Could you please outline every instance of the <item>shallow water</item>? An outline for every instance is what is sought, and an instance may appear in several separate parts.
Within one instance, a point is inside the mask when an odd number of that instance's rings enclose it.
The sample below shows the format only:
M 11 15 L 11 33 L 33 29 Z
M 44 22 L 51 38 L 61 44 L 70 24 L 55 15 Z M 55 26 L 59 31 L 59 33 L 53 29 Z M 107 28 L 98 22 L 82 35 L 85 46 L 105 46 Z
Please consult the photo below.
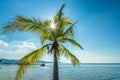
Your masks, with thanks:
M 75 67 L 69 64 L 64 64 L 60 63 L 59 66 L 59 74 L 60 80 L 120 80 L 120 65 L 83 65 L 77 66 Z M 53 67 L 51 63 L 47 63 L 45 67 L 40 67 L 42 66 L 37 65 L 32 68 L 27 69 L 24 76 L 23 76 L 22 80 L 51 80 L 52 75 L 52 71 Z M 10 65 L 8 66 L 4 65 L 0 65 L 1 69 L 0 70 L 0 80 L 15 80 L 15 75 L 18 68 L 18 66 L 16 65 Z

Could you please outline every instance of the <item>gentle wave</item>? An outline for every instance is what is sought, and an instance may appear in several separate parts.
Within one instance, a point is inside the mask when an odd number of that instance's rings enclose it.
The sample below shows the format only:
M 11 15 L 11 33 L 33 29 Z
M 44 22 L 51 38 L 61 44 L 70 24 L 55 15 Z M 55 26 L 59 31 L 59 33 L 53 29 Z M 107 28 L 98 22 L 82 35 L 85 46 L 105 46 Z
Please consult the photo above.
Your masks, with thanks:
M 111 64 L 107 65 L 103 64 L 104 65 L 93 64 L 95 65 L 91 64 L 93 65 L 87 64 L 82 64 L 79 66 L 74 67 L 70 64 L 61 64 L 63 63 L 59 64 L 59 74 L 60 80 L 120 80 L 120 65 L 114 65 L 116 64 L 109 65 Z M 42 66 L 36 65 L 35 67 L 27 69 L 24 76 L 23 76 L 22 80 L 51 80 L 52 76 L 53 65 L 51 63 L 47 63 L 45 67 L 40 67 Z M 15 79 L 15 75 L 17 71 L 18 67 L 17 65 L 11 65 L 7 66 L 3 65 L 0 65 L 0 80 L 13 80 Z

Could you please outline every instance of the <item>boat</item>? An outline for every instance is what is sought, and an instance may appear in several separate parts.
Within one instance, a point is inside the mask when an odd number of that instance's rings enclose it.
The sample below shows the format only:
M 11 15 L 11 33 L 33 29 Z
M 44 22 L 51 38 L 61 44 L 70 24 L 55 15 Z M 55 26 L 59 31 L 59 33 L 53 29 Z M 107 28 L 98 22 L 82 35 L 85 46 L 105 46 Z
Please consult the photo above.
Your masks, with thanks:
M 41 64 L 39 65 L 41 66 L 45 66 L 45 64 L 43 63 Z

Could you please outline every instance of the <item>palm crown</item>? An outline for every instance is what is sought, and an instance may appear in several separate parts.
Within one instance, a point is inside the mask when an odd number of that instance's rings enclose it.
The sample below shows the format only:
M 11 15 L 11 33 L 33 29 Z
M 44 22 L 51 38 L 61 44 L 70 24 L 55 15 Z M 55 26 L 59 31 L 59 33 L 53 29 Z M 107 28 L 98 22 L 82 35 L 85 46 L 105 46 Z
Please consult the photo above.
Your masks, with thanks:
M 59 11 L 57 13 L 54 17 L 53 20 L 43 20 L 45 21 L 33 17 L 32 19 L 27 17 L 20 16 L 18 15 L 14 21 L 9 23 L 4 27 L 3 28 L 3 32 L 12 33 L 20 31 L 25 32 L 29 32 L 34 33 L 40 36 L 40 41 L 43 46 L 40 48 L 36 50 L 29 53 L 25 56 L 19 60 L 21 64 L 20 65 L 16 75 L 16 80 L 20 80 L 22 75 L 27 67 L 27 65 L 31 65 L 35 64 L 38 60 L 42 58 L 45 53 L 46 53 L 50 54 L 55 55 L 53 56 L 57 58 L 53 60 L 59 60 L 61 55 L 63 55 L 68 58 L 70 59 L 73 64 L 74 65 L 79 64 L 79 60 L 62 44 L 68 42 L 69 42 L 75 46 L 80 47 L 78 48 L 83 49 L 81 45 L 74 40 L 72 39 L 74 35 L 73 32 L 74 34 L 73 28 L 77 21 L 73 23 L 69 18 L 64 16 L 62 11 L 65 6 L 65 4 L 63 4 Z M 52 79 L 55 80 L 59 80 L 57 79 Z

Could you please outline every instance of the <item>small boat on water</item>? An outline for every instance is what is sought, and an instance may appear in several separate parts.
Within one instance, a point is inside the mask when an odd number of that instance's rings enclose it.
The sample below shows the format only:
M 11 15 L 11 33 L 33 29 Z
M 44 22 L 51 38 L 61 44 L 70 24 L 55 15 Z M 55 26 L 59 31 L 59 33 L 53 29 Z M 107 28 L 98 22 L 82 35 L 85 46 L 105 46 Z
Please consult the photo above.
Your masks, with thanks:
M 43 63 L 41 64 L 39 65 L 41 66 L 47 66 Z

